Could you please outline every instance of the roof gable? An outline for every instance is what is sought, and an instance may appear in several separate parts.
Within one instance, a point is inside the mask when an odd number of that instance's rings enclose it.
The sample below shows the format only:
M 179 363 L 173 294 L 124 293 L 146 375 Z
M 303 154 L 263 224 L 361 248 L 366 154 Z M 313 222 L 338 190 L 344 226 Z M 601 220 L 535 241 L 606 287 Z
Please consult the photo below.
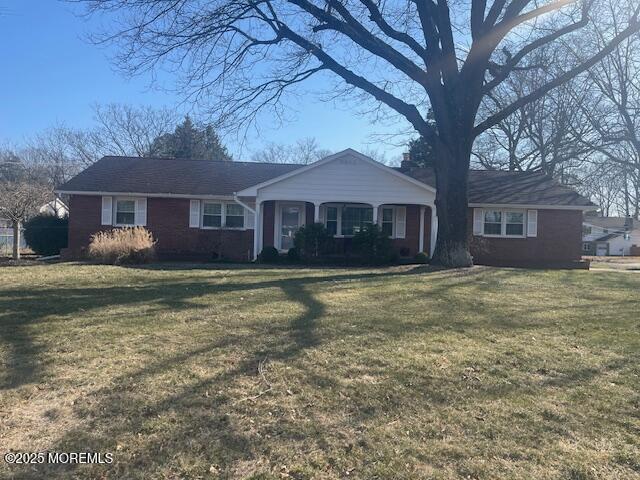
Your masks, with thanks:
M 330 164 L 340 163 L 344 165 L 356 165 L 360 164 L 368 166 L 375 169 L 383 175 L 389 176 L 402 182 L 409 183 L 423 190 L 435 193 L 435 188 L 403 173 L 398 170 L 384 165 L 352 149 L 347 149 L 319 160 L 300 169 L 295 170 L 253 186 L 237 193 L 241 196 L 255 196 L 257 192 L 277 183 L 285 182 L 293 177 L 304 178 L 308 178 L 311 171 L 324 167 Z

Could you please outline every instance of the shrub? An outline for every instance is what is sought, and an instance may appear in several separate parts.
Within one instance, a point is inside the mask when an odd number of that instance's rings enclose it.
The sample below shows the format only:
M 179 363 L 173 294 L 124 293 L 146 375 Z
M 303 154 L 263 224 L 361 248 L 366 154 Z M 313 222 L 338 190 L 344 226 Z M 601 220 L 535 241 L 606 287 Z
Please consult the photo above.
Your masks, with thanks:
M 391 240 L 388 235 L 381 230 L 379 226 L 375 224 L 371 224 L 355 234 L 352 243 L 354 252 L 362 256 L 363 261 L 370 264 L 382 264 L 395 262 L 397 259 L 397 254 L 393 249 Z
M 24 234 L 25 240 L 28 245 L 36 254 L 45 256 L 58 255 L 61 249 L 67 247 L 68 233 L 68 217 L 60 218 L 53 215 L 38 215 L 28 220 L 24 226 Z
M 301 226 L 296 233 L 294 239 L 294 244 L 300 257 L 306 260 L 314 258 L 318 258 L 328 252 L 333 242 L 333 238 L 328 232 L 325 226 L 321 223 L 315 223 Z
M 155 259 L 155 242 L 151 233 L 143 227 L 135 227 L 131 228 L 114 229 L 109 231 L 96 233 L 92 236 L 88 251 L 89 257 L 102 263 L 119 265 L 124 264 L 136 264 L 149 263 Z
M 299 252 L 297 248 L 293 247 L 288 250 L 287 254 L 287 258 L 291 263 L 295 263 L 300 261 L 300 256 Z
M 258 256 L 258 261 L 261 263 L 274 263 L 278 262 L 280 257 L 278 251 L 275 247 L 271 246 L 265 246 L 261 252 Z
M 429 258 L 424 252 L 420 252 L 416 254 L 414 258 L 415 262 L 419 264 L 425 264 L 429 263 Z

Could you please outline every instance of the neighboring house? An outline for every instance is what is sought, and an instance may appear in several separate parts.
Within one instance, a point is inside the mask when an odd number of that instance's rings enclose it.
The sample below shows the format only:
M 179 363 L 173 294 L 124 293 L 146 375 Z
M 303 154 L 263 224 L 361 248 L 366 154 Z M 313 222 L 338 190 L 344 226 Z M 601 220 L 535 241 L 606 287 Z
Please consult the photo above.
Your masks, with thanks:
M 620 256 L 625 256 L 630 255 L 633 246 L 640 246 L 640 221 L 627 217 L 600 217 L 588 215 L 584 217 L 583 226 L 583 254 L 588 255 L 607 256 L 605 255 Z
M 293 237 L 298 227 L 311 222 L 322 222 L 335 237 L 339 248 L 348 253 L 353 235 L 367 224 L 376 222 L 391 236 L 393 245 L 402 256 L 411 257 L 420 252 L 433 253 L 438 228 L 435 179 L 432 170 L 414 167 L 407 161 L 399 168 L 387 167 L 349 148 L 306 166 L 301 165 L 149 158 L 105 157 L 63 185 L 58 192 L 70 197 L 69 249 L 64 253 L 67 258 L 80 256 L 97 231 L 123 226 L 144 225 L 154 234 L 160 257 L 171 258 L 252 260 L 265 246 L 273 246 L 283 252 L 293 246 Z M 476 263 L 512 265 L 568 264 L 580 260 L 583 211 L 596 208 L 589 200 L 540 173 L 490 171 L 471 171 L 469 181 L 469 206 L 467 218 L 470 228 L 472 254 Z
M 57 198 L 47 203 L 39 208 L 39 213 L 42 214 L 53 215 L 63 218 L 69 214 L 69 210 L 66 204 L 59 199 Z

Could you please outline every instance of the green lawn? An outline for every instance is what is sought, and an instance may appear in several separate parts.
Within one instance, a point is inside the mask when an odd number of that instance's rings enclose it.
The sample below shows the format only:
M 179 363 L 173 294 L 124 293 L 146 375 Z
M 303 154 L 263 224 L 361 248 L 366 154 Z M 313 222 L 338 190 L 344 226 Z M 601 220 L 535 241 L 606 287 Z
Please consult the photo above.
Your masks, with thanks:
M 0 478 L 194 478 L 523 479 L 637 479 L 640 475 L 640 272 L 539 271 L 484 268 L 436 272 L 426 268 L 354 269 L 201 268 L 162 265 L 143 269 L 62 264 L 0 268 L 0 451 L 79 451 L 114 452 L 113 465 L 19 467 L 0 462 Z

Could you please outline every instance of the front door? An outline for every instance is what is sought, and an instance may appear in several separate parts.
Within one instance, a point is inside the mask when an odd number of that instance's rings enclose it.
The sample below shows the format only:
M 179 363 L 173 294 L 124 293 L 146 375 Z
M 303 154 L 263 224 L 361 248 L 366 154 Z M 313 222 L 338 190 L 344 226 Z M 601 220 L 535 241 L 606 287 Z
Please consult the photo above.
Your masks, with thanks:
M 294 236 L 301 224 L 302 216 L 302 206 L 294 205 L 285 205 L 287 204 L 281 206 L 281 225 L 280 250 L 288 250 L 294 246 Z

